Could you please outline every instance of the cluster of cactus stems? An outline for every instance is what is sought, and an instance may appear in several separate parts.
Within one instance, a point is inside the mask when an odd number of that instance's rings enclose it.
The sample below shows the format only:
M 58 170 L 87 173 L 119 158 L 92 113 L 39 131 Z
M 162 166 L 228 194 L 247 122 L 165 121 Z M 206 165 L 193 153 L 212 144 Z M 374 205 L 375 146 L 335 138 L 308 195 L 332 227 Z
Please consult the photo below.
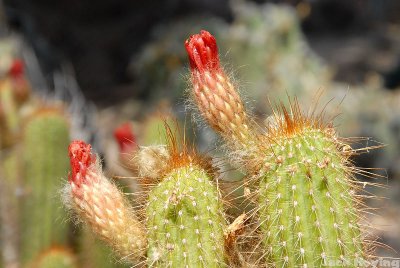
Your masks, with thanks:
M 218 172 L 208 157 L 200 155 L 185 143 L 181 144 L 174 136 L 170 128 L 166 127 L 167 144 L 145 147 L 137 147 L 129 125 L 122 126 L 115 134 L 122 152 L 128 154 L 136 169 L 141 189 L 136 195 L 140 196 L 141 204 L 137 207 L 132 207 L 120 190 L 104 176 L 97 158 L 91 151 L 90 145 L 80 141 L 73 141 L 69 147 L 71 173 L 65 191 L 65 202 L 76 212 L 78 219 L 90 226 L 94 233 L 110 244 L 122 259 L 134 265 L 153 267 L 321 267 L 334 261 L 336 267 L 355 267 L 360 259 L 368 261 L 370 257 L 369 246 L 365 239 L 360 220 L 363 205 L 355 177 L 356 169 L 349 160 L 354 151 L 336 132 L 332 126 L 323 122 L 322 116 L 303 114 L 297 101 L 291 101 L 290 107 L 279 106 L 263 131 L 249 115 L 234 85 L 221 67 L 215 38 L 208 31 L 202 31 L 186 40 L 185 45 L 189 58 L 193 89 L 191 95 L 200 113 L 212 128 L 220 134 L 225 142 L 230 160 L 246 171 L 247 175 L 242 184 L 247 202 L 253 208 L 233 220 L 226 214 L 228 201 L 223 197 Z
M 28 267 L 34 266 L 43 267 L 37 263 L 40 254 L 56 245 L 58 246 L 67 245 L 69 230 L 67 222 L 63 218 L 64 212 L 60 200 L 55 193 L 57 193 L 68 168 L 68 159 L 65 155 L 65 151 L 68 147 L 69 141 L 69 126 L 64 114 L 58 109 L 57 108 L 41 109 L 25 122 L 21 139 L 22 145 L 8 149 L 8 153 L 2 155 L 2 172 L 5 188 L 9 193 L 4 193 L 12 203 L 3 208 L 4 211 L 10 210 L 4 218 L 10 222 L 2 221 L 5 227 L 10 224 L 14 228 L 14 232 L 10 234 L 6 244 L 15 250 L 19 256 L 15 256 L 15 260 Z M 20 222 L 19 226 L 13 225 L 12 221 Z M 21 229 L 19 233 L 16 228 Z
M 6 75 L 1 77 L 0 82 L 0 244 L 0 267 L 13 268 L 25 267 L 30 268 L 59 267 L 76 268 L 78 259 L 73 252 L 70 234 L 71 230 L 60 199 L 58 193 L 69 168 L 69 161 L 66 151 L 70 142 L 70 123 L 62 104 L 49 99 L 45 102 L 40 98 L 31 92 L 29 84 L 25 78 L 22 61 L 16 58 L 12 63 Z
M 231 147 L 235 155 L 244 156 L 241 160 L 250 175 L 247 183 L 254 193 L 256 201 L 254 215 L 257 219 L 260 232 L 260 239 L 264 249 L 262 253 L 266 263 L 278 267 L 318 267 L 332 260 L 342 262 L 345 267 L 359 258 L 367 258 L 360 230 L 358 208 L 361 202 L 356 195 L 356 185 L 353 175 L 354 170 L 348 159 L 352 152 L 351 147 L 339 139 L 334 129 L 329 125 L 324 125 L 321 116 L 307 116 L 302 113 L 297 103 L 292 103 L 288 109 L 284 107 L 277 109 L 271 121 L 263 133 L 258 133 L 252 123 L 247 117 L 240 100 L 233 97 L 231 84 L 219 64 L 215 41 L 208 32 L 203 31 L 200 35 L 191 38 L 186 45 L 191 63 L 195 100 L 207 121 L 230 143 L 236 144 Z
M 179 20 L 156 27 L 152 33 L 154 37 L 132 61 L 132 73 L 137 79 L 138 91 L 150 92 L 153 97 L 161 97 L 167 93 L 170 100 L 177 102 L 182 98 L 182 91 L 187 88 L 187 79 L 181 79 L 182 73 L 185 72 L 186 54 L 180 43 L 189 33 L 198 31 L 202 28 L 209 29 L 218 40 L 218 47 L 222 50 L 221 59 L 228 58 L 227 71 L 234 70 L 234 81 L 250 82 L 251 86 L 245 86 L 243 95 L 251 104 L 251 111 L 256 115 L 273 114 L 273 105 L 266 105 L 266 99 L 279 100 L 289 107 L 287 95 L 296 97 L 301 105 L 307 109 L 317 103 L 331 103 L 323 109 L 327 118 L 341 114 L 339 124 L 334 127 L 344 137 L 371 137 L 366 139 L 370 145 L 391 144 L 383 150 L 373 152 L 368 161 L 368 166 L 388 169 L 388 173 L 399 174 L 400 149 L 399 136 L 395 129 L 399 129 L 400 95 L 398 91 L 391 91 L 384 88 L 377 74 L 367 74 L 365 82 L 351 86 L 351 95 L 347 84 L 333 79 L 336 71 L 314 52 L 301 30 L 301 22 L 298 15 L 302 9 L 295 9 L 288 5 L 262 4 L 246 1 L 230 1 L 229 5 L 232 11 L 232 21 L 226 22 L 214 16 L 200 17 L 193 15 L 185 16 Z M 200 131 L 198 137 L 199 149 L 204 150 L 216 141 L 209 141 L 215 135 L 209 135 L 209 131 Z M 263 121 L 263 116 L 252 117 Z M 373 156 L 379 153 L 379 157 Z

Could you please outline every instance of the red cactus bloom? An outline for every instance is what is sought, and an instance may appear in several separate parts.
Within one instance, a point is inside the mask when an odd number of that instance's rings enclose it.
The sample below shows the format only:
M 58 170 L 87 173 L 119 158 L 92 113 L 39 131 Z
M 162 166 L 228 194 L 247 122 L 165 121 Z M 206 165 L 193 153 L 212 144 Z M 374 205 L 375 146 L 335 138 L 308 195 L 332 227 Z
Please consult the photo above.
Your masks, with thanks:
M 218 48 L 216 42 L 215 37 L 207 31 L 203 30 L 198 34 L 192 35 L 187 41 L 186 39 L 185 45 L 188 55 L 190 64 L 192 71 L 196 70 L 200 72 L 203 72 L 207 70 L 218 70 L 220 67 L 218 52 Z
M 131 123 L 127 122 L 115 129 L 114 134 L 114 136 L 119 145 L 121 153 L 126 153 L 130 152 L 135 149 L 136 149 L 136 138 L 133 132 Z
M 91 145 L 79 140 L 77 140 L 72 142 L 69 146 L 69 153 L 71 169 L 72 173 L 69 177 L 70 182 L 72 182 L 79 187 L 83 182 L 84 184 L 87 171 L 95 162 L 95 156 L 91 152 Z
M 230 80 L 220 65 L 216 40 L 209 32 L 202 30 L 200 34 L 192 35 L 185 43 L 185 47 L 188 54 L 191 70 L 194 97 L 200 111 L 204 117 L 214 129 L 222 133 L 228 139 L 236 139 L 245 142 L 249 137 L 248 122 L 246 114 L 241 100 Z

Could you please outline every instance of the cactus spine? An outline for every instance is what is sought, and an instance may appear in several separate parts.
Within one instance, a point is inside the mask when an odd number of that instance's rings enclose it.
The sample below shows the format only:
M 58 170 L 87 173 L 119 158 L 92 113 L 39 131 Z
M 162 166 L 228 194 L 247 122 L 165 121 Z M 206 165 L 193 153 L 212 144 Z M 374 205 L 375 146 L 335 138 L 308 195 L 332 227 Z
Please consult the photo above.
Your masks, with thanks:
M 69 127 L 66 119 L 58 109 L 43 109 L 32 117 L 26 125 L 23 136 L 24 148 L 24 174 L 25 180 L 24 185 L 26 194 L 24 198 L 22 221 L 23 225 L 22 242 L 22 259 L 26 262 L 36 257 L 38 253 L 54 244 L 60 245 L 66 243 L 67 238 L 68 226 L 65 221 L 61 203 L 57 195 L 62 179 L 65 175 L 68 169 L 68 159 L 65 153 L 68 147 L 69 139 Z
M 318 267 L 329 262 L 335 261 L 334 266 L 354 267 L 358 258 L 366 257 L 358 223 L 359 217 L 357 207 L 362 202 L 356 198 L 352 172 L 353 168 L 349 163 L 348 158 L 352 151 L 351 147 L 341 142 L 332 127 L 323 126 L 321 117 L 308 117 L 302 114 L 297 103 L 291 104 L 289 113 L 284 107 L 276 113 L 265 134 L 258 134 L 253 124 L 247 117 L 241 101 L 219 63 L 216 41 L 210 33 L 203 31 L 199 34 L 192 36 L 185 44 L 189 57 L 192 74 L 194 98 L 202 115 L 214 129 L 220 132 L 232 150 L 237 162 L 241 162 L 251 175 L 247 184 L 254 187 L 257 195 L 257 210 L 258 225 L 261 233 L 262 255 L 263 262 L 279 267 Z

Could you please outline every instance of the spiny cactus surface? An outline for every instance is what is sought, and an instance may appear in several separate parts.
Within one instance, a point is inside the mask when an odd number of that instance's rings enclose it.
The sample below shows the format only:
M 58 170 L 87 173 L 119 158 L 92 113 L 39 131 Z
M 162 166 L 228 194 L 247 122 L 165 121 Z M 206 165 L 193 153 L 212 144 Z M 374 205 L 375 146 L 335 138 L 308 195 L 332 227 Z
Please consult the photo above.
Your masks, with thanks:
M 360 216 L 358 208 L 362 203 L 355 191 L 357 187 L 353 179 L 354 169 L 348 159 L 353 152 L 352 148 L 339 140 L 333 128 L 322 123 L 322 116 L 305 116 L 296 102 L 290 104 L 289 110 L 283 106 L 280 110 L 274 112 L 272 119 L 264 133 L 259 133 L 258 128 L 246 115 L 241 101 L 225 73 L 220 66 L 216 41 L 209 32 L 202 31 L 198 34 L 190 37 L 185 44 L 188 53 L 191 69 L 194 98 L 203 116 L 214 129 L 220 133 L 233 153 L 236 162 L 242 163 L 250 175 L 247 184 L 253 186 L 257 206 L 254 214 L 263 247 L 258 263 L 280 267 L 319 267 L 323 265 L 331 265 L 345 267 L 356 267 L 359 259 L 367 258 L 359 223 Z
M 148 255 L 150 267 L 222 267 L 224 262 L 223 243 L 224 243 L 223 232 L 224 220 L 221 212 L 222 208 L 217 188 L 212 182 L 210 176 L 202 169 L 194 165 L 189 165 L 171 171 L 149 194 L 149 202 L 147 208 L 147 222 L 149 246 Z
M 91 146 L 81 141 L 73 141 L 69 147 L 69 153 L 71 168 L 71 173 L 69 179 L 69 183 L 64 190 L 65 194 L 64 198 L 66 203 L 77 212 L 79 220 L 90 226 L 93 232 L 110 245 L 124 261 L 137 264 L 144 255 L 147 243 L 144 228 L 135 215 L 127 201 L 120 190 L 103 175 L 100 165 L 95 156 L 91 151 Z
M 330 129 L 305 128 L 288 136 L 276 137 L 270 148 L 266 150 L 265 167 L 260 172 L 258 191 L 259 195 L 258 201 L 260 226 L 262 231 L 265 250 L 271 262 L 277 267 L 319 267 L 327 264 L 331 261 L 342 261 L 347 266 L 363 256 L 363 247 L 358 224 L 358 213 L 355 207 L 355 193 L 352 187 L 352 178 L 346 162 L 349 156 L 341 150 L 349 147 L 338 142 Z

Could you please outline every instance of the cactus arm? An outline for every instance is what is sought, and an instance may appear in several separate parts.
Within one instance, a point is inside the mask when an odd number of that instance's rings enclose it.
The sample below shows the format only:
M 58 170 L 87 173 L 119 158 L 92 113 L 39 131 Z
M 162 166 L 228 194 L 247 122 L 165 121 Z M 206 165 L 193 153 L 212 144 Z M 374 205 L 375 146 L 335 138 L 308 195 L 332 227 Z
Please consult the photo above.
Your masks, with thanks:
M 148 220 L 147 225 L 149 232 L 149 248 L 148 255 L 150 267 L 164 267 L 169 265 L 173 267 L 222 267 L 224 262 L 223 243 L 223 229 L 224 223 L 218 191 L 211 181 L 209 176 L 201 168 L 194 166 L 190 166 L 177 169 L 168 174 L 149 194 L 149 203 L 147 209 Z
M 69 141 L 69 128 L 66 119 L 59 112 L 53 111 L 46 111 L 36 115 L 26 125 L 24 133 L 24 179 L 25 191 L 22 221 L 23 225 L 22 242 L 22 257 L 25 262 L 33 259 L 38 253 L 54 244 L 61 245 L 67 242 L 68 226 L 64 218 L 64 214 L 62 210 L 61 202 L 56 196 L 62 181 L 68 169 L 68 159 L 65 154 Z

